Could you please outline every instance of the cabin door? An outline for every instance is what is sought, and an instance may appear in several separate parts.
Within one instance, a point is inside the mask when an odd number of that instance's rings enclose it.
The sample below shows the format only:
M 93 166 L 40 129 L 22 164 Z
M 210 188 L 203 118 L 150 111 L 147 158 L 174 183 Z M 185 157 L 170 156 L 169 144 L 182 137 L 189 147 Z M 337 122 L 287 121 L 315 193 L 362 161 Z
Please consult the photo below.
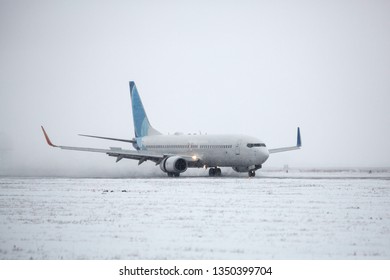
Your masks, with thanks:
M 235 147 L 235 153 L 236 155 L 240 155 L 240 152 L 241 140 L 238 140 Z

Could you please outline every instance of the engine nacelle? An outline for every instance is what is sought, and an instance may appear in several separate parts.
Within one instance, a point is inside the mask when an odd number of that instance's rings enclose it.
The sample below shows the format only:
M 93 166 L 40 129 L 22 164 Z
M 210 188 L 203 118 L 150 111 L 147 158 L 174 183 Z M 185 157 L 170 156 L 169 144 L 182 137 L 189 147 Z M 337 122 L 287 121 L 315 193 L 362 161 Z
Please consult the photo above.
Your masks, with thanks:
M 160 167 L 163 172 L 180 173 L 185 172 L 187 169 L 188 165 L 186 160 L 178 156 L 172 156 L 167 158 L 166 158 L 160 163 Z

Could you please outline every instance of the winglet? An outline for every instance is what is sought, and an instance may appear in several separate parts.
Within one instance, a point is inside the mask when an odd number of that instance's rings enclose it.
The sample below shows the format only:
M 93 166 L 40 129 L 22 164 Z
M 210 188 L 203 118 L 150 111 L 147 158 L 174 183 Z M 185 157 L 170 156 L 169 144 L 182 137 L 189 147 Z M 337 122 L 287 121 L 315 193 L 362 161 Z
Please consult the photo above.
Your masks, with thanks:
M 301 140 L 300 129 L 298 126 L 297 131 L 297 147 L 301 147 L 302 143 Z
M 43 132 L 46 140 L 47 144 L 53 147 L 58 147 L 52 143 L 47 134 L 44 128 L 43 127 L 42 125 L 41 127 Z

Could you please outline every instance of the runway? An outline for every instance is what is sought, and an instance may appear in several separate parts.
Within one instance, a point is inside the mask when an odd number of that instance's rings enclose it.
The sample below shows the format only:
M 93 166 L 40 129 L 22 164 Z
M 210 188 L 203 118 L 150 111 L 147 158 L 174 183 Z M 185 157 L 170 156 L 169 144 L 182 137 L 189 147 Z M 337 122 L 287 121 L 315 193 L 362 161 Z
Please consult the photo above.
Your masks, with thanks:
M 87 178 L 0 178 L 0 259 L 7 259 L 390 259 L 390 174 L 342 173 L 282 174 L 270 172 L 252 179 L 241 177 L 213 178 L 204 177 L 99 179 Z

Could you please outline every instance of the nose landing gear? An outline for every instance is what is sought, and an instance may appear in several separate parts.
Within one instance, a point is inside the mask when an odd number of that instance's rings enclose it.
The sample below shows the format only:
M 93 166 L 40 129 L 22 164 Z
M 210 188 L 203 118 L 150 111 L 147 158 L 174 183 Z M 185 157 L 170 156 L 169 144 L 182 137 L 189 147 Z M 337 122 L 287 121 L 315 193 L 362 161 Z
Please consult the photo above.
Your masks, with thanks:
M 255 170 L 250 170 L 248 173 L 249 177 L 255 177 L 256 173 L 255 174 Z

